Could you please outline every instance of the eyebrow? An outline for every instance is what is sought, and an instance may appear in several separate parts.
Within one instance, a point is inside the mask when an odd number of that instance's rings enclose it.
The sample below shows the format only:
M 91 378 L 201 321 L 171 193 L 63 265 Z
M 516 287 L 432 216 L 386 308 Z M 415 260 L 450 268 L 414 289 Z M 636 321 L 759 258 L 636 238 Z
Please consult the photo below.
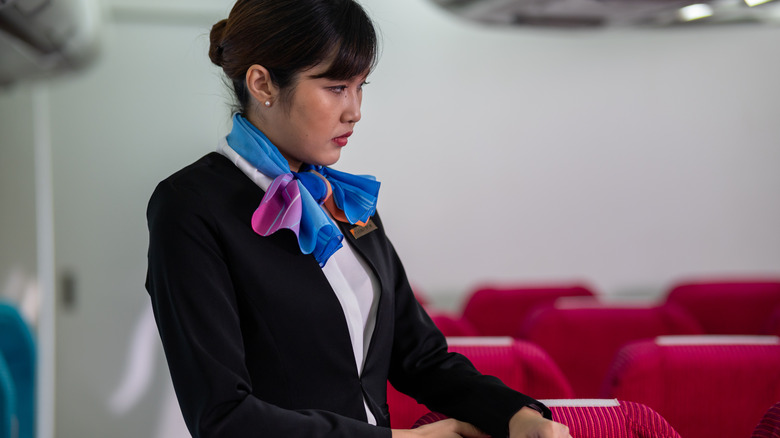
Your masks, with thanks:
M 320 76 L 321 73 L 315 73 L 306 75 L 307 78 L 312 79 L 324 79 L 338 81 L 348 81 L 354 78 L 358 78 L 362 81 L 366 81 L 369 76 L 370 76 L 371 72 L 368 72 L 362 75 L 355 75 L 349 78 L 344 79 L 340 78 L 336 78 L 324 76 Z

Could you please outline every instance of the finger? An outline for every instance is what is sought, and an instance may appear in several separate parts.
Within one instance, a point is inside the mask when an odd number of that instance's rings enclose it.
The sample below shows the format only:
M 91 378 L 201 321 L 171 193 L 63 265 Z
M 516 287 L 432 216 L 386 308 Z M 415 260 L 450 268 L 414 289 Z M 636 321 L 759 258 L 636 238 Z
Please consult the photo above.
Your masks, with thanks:
M 469 423 L 457 420 L 456 421 L 456 432 L 460 435 L 465 438 L 490 438 L 490 436 L 486 434 L 473 425 Z

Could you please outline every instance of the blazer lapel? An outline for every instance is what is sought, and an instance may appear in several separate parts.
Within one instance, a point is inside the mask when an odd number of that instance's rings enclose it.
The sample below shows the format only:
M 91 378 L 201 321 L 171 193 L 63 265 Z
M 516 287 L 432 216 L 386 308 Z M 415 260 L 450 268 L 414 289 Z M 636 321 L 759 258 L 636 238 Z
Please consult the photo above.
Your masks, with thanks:
M 363 259 L 367 262 L 379 284 L 380 293 L 376 316 L 376 323 L 371 338 L 363 370 L 366 374 L 381 355 L 374 354 L 377 344 L 387 346 L 392 345 L 392 330 L 388 332 L 386 325 L 392 322 L 393 305 L 391 285 L 385 277 L 388 271 L 382 260 L 380 252 L 380 246 L 375 243 L 381 232 L 376 232 L 376 225 L 371 221 L 368 228 L 341 222 L 337 222 L 345 238 L 344 243 L 352 246 Z

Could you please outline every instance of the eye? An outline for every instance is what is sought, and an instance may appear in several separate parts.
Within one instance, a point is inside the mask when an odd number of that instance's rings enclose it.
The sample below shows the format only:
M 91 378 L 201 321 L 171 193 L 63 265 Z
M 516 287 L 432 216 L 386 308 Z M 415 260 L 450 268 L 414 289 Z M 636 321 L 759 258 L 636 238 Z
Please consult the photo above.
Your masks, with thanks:
M 362 90 L 364 86 L 371 84 L 367 81 L 363 81 L 358 87 L 359 90 Z
M 347 87 L 346 85 L 340 85 L 336 86 L 328 87 L 329 90 L 336 94 L 339 94 L 343 92 Z

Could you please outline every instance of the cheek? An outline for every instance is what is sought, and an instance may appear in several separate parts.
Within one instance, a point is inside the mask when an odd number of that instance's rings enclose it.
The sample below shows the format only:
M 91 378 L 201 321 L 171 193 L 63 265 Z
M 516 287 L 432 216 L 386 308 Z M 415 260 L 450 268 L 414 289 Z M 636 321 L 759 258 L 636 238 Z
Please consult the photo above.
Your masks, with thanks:
M 316 95 L 309 98 L 296 102 L 290 114 L 291 122 L 291 127 L 295 130 L 292 134 L 301 139 L 311 140 L 320 139 L 323 137 L 330 139 L 333 134 L 334 125 L 338 124 L 339 115 L 338 108 L 339 102 L 331 96 L 325 95 Z
M 322 107 L 321 103 L 315 101 L 302 105 L 293 116 L 296 120 L 296 124 L 301 128 L 305 128 L 309 130 L 322 123 L 322 112 L 320 108 Z
M 333 94 L 330 92 L 325 92 L 326 94 L 320 95 L 316 98 L 309 101 L 306 107 L 309 117 L 316 121 L 322 122 L 331 120 L 338 116 L 338 109 L 342 103 L 341 97 Z
M 319 108 L 314 109 L 308 113 L 307 126 L 312 135 L 320 136 L 325 135 L 330 135 L 333 133 L 334 125 L 337 121 L 337 117 L 335 117 L 332 109 L 321 105 Z

